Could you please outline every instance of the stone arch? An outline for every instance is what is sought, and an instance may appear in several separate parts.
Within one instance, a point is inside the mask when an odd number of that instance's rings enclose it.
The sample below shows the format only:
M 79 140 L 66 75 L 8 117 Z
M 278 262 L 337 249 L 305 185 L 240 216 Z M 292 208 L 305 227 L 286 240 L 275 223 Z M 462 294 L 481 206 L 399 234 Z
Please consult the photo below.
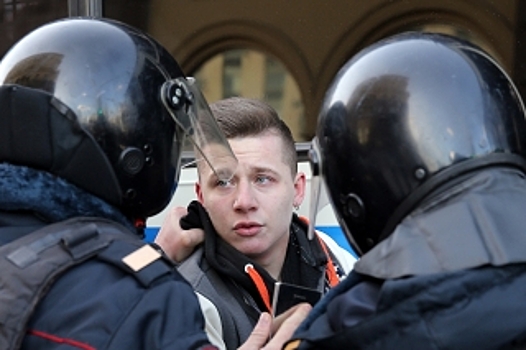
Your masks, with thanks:
M 301 51 L 286 34 L 270 27 L 244 21 L 228 21 L 205 27 L 191 36 L 172 51 L 185 72 L 191 73 L 198 69 L 202 64 L 215 55 L 228 50 L 241 48 L 257 50 L 269 54 L 279 60 L 286 68 L 297 82 L 304 106 L 305 118 L 309 121 L 309 115 L 313 113 L 311 90 L 312 74 L 305 57 Z
M 486 8 L 481 8 L 478 1 L 470 1 L 462 4 L 470 8 L 456 11 L 423 3 L 414 3 L 409 7 L 403 2 L 392 2 L 373 8 L 359 20 L 351 24 L 338 40 L 338 44 L 326 53 L 326 57 L 322 65 L 323 69 L 314 73 L 313 79 L 318 83 L 314 85 L 313 97 L 316 105 L 320 107 L 326 91 L 339 69 L 355 54 L 361 49 L 381 39 L 394 34 L 432 24 L 455 27 L 465 31 L 470 34 L 472 40 L 487 50 L 510 72 L 513 66 L 513 52 L 506 52 L 506 48 L 512 46 L 505 41 L 514 39 L 513 24 L 508 21 L 506 16 L 489 16 Z M 316 125 L 316 119 L 306 121 L 308 123 Z

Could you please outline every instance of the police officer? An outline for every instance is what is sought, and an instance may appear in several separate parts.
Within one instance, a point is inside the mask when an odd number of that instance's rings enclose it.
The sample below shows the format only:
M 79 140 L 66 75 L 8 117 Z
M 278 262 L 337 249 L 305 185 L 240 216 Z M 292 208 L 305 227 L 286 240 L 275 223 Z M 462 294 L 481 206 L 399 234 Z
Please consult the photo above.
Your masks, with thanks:
M 286 349 L 467 349 L 525 348 L 526 342 L 526 234 L 526 178 L 526 127 L 524 106 L 516 87 L 496 61 L 480 48 L 456 38 L 438 34 L 405 33 L 385 39 L 362 50 L 340 70 L 327 93 L 321 111 L 311 159 L 314 172 L 323 177 L 334 209 L 352 246 L 361 256 L 353 272 L 316 307 L 288 344 Z
M 177 183 L 184 137 L 191 135 L 203 158 L 215 169 L 219 180 L 229 180 L 237 163 L 193 81 L 185 76 L 172 56 L 151 37 L 122 23 L 104 19 L 70 18 L 44 25 L 21 39 L 2 59 L 0 66 L 0 244 L 15 243 L 41 227 L 61 228 L 34 244 L 25 246 L 9 259 L 16 264 L 35 262 L 44 269 L 47 265 L 39 263 L 56 235 L 83 229 L 87 234 L 80 240 L 61 240 L 61 244 L 68 253 L 75 255 L 110 227 L 115 239 L 96 255 L 68 269 L 49 287 L 44 288 L 39 302 L 31 311 L 28 321 L 14 327 L 4 298 L 0 302 L 0 336 L 20 329 L 24 335 L 18 344 L 24 349 L 80 348 L 85 349 L 212 349 L 204 330 L 204 323 L 197 299 L 190 286 L 175 270 L 171 262 L 140 239 L 146 218 L 162 210 L 169 201 Z M 270 327 L 269 314 L 265 316 L 250 348 L 258 348 L 267 341 Z M 5 297 L 12 282 L 0 277 L 0 293 Z M 20 286 L 20 297 L 11 304 L 19 304 L 28 286 Z

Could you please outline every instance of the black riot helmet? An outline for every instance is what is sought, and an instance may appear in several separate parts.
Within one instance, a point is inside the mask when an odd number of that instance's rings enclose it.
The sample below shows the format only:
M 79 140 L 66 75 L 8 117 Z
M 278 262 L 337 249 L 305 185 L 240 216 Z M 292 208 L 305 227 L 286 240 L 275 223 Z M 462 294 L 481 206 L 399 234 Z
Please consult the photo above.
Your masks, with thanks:
M 336 215 L 352 246 L 359 254 L 363 254 L 390 235 L 403 218 L 436 188 L 464 174 L 486 166 L 503 165 L 525 169 L 523 157 L 526 150 L 526 134 L 524 106 L 515 86 L 500 66 L 485 52 L 472 44 L 445 35 L 425 33 L 404 33 L 378 42 L 359 52 L 339 71 L 325 97 L 318 121 L 317 134 L 313 142 L 311 161 L 315 175 L 321 173 Z
M 161 45 L 143 32 L 122 23 L 106 19 L 80 18 L 69 18 L 47 24 L 31 32 L 14 45 L 2 59 L 0 66 L 0 161 L 34 168 L 54 174 L 99 197 L 118 208 L 131 219 L 143 219 L 160 211 L 167 205 L 176 187 L 184 136 L 191 135 L 198 150 L 209 150 L 207 161 L 212 165 L 217 158 L 221 161 L 221 175 L 228 178 L 236 162 L 226 140 L 219 131 L 205 101 L 191 78 L 185 78 L 177 62 Z M 205 147 L 210 142 L 215 143 L 215 147 Z

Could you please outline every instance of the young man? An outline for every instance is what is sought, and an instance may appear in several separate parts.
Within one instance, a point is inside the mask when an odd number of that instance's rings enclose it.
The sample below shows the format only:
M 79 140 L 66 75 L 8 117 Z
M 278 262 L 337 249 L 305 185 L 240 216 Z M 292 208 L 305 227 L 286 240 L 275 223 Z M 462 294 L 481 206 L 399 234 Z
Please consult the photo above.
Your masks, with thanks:
M 337 215 L 351 244 L 362 255 L 352 273 L 316 307 L 285 349 L 521 349 L 526 347 L 526 237 L 525 233 L 526 221 L 526 126 L 524 105 L 513 83 L 500 66 L 483 50 L 459 39 L 436 34 L 408 33 L 382 40 L 358 53 L 338 74 L 326 96 L 318 126 L 313 159 L 327 185 Z
M 222 181 L 205 162 L 197 163 L 199 179 L 196 185 L 197 200 L 189 206 L 189 215 L 182 220 L 183 228 L 203 228 L 205 236 L 203 245 L 179 266 L 179 271 L 193 286 L 197 293 L 206 299 L 203 304 L 208 329 L 210 337 L 225 343 L 228 349 L 234 349 L 245 340 L 256 323 L 261 312 L 272 312 L 274 285 L 278 281 L 312 289 L 318 292 L 320 296 L 334 286 L 350 271 L 355 260 L 350 253 L 340 247 L 327 235 L 319 232 L 313 241 L 307 239 L 308 223 L 294 214 L 294 208 L 300 205 L 304 197 L 306 182 L 305 174 L 297 171 L 297 158 L 294 141 L 290 130 L 269 105 L 258 100 L 243 98 L 230 98 L 211 104 L 211 109 L 238 160 L 238 168 L 230 181 Z M 177 230 L 178 222 L 172 225 L 169 218 L 162 228 L 156 241 L 168 251 L 178 250 L 166 243 L 172 235 L 181 236 Z
M 73 18 L 50 23 L 37 29 L 18 42 L 2 59 L 0 66 L 0 246 L 3 270 L 0 276 L 0 349 L 47 349 L 216 349 L 207 338 L 198 301 L 190 285 L 175 271 L 173 263 L 140 239 L 145 218 L 161 210 L 169 201 L 177 182 L 180 154 L 185 134 L 190 130 L 197 142 L 212 140 L 215 153 L 206 152 L 208 164 L 214 167 L 217 159 L 221 159 L 222 181 L 228 181 L 235 170 L 235 158 L 217 128 L 213 116 L 205 114 L 193 120 L 197 105 L 206 105 L 190 80 L 186 79 L 173 57 L 151 37 L 124 24 L 108 20 Z M 270 315 L 264 315 L 244 349 L 257 349 L 267 342 L 271 329 Z M 285 333 L 277 334 L 266 347 L 279 350 L 282 340 L 310 308 L 302 306 L 286 322 Z M 36 282 L 40 276 L 53 272 L 58 257 L 67 262 L 74 258 L 79 263 L 63 271 L 48 285 Z M 34 289 L 42 296 L 34 305 L 31 298 Z M 41 235 L 35 242 L 27 241 L 37 234 Z M 209 149 L 205 141 L 200 149 Z M 27 319 L 21 316 L 29 308 Z M 15 244 L 13 252 L 6 252 Z

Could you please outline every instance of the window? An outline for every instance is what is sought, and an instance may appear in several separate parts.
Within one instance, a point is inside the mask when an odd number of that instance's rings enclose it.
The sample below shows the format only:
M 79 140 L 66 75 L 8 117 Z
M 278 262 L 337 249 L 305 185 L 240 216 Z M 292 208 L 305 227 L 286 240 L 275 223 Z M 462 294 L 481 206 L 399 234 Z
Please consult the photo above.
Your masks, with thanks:
M 298 85 L 294 78 L 282 63 L 272 56 L 255 50 L 247 49 L 236 49 L 226 51 L 214 56 L 205 62 L 194 74 L 199 86 L 209 103 L 225 98 L 235 96 L 240 96 L 264 100 L 277 110 L 281 117 L 291 129 L 296 142 L 309 141 L 303 138 L 303 103 Z
M 2 40 L 0 40 L 0 59 L 14 43 L 32 30 L 44 24 L 56 19 L 68 16 L 68 2 L 63 0 L 31 0 L 0 0 L 0 33 L 2 33 Z

